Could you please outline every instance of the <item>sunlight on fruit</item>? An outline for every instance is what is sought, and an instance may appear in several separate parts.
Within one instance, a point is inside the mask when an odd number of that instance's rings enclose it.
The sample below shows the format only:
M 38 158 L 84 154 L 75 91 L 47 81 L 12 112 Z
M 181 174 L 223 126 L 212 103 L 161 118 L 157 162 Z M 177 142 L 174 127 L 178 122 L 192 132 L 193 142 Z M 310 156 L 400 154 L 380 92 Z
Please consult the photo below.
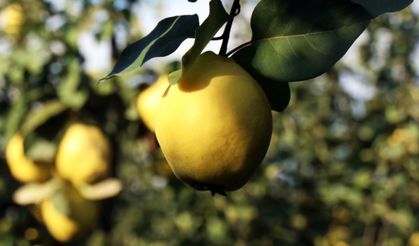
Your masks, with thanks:
M 158 80 L 148 87 L 138 95 L 137 102 L 137 109 L 140 115 L 141 119 L 150 131 L 154 132 L 155 128 L 155 122 L 158 114 L 158 110 L 164 93 L 169 86 L 168 77 L 165 75 L 161 75 Z
M 409 246 L 419 246 L 419 232 L 417 232 L 413 233 L 410 237 L 409 242 Z
M 188 71 L 184 74 L 179 83 L 170 87 L 163 98 L 157 121 L 156 130 L 157 137 L 163 152 L 175 174 L 179 179 L 200 190 L 209 190 L 217 192 L 230 191 L 238 189 L 246 183 L 263 159 L 268 147 L 272 130 L 272 117 L 268 101 L 259 85 L 239 66 L 233 61 L 208 52 L 201 55 Z
M 249 246 L 419 246 L 419 1 L 409 0 L 288 1 L 284 0 L 142 0 L 92 1 L 75 0 L 0 0 L 0 246 Z M 367 12 L 370 7 L 384 10 L 388 4 L 400 5 L 410 2 L 410 6 L 398 12 L 372 16 Z

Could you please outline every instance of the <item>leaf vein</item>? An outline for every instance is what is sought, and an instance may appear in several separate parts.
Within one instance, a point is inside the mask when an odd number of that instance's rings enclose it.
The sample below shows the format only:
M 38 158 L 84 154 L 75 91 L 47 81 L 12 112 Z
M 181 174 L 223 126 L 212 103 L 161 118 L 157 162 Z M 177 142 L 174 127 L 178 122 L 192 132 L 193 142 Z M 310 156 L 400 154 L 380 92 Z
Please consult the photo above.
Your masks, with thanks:
M 305 36 L 304 37 L 305 40 L 312 49 L 325 56 L 327 56 L 327 54 L 323 51 L 317 47 Z

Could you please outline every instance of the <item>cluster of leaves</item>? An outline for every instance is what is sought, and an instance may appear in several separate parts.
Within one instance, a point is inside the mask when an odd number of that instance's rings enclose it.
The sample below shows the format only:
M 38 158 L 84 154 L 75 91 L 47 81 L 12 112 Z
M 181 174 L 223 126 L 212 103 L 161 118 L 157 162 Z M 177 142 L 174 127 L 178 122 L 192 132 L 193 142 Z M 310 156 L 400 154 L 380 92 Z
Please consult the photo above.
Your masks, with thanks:
M 240 1 L 234 1 L 230 14 L 226 12 L 220 0 L 211 0 L 209 4 L 210 14 L 203 23 L 199 24 L 197 15 L 189 15 L 170 17 L 160 21 L 152 32 L 145 37 L 127 47 L 121 55 L 111 73 L 100 80 L 104 80 L 139 67 L 152 58 L 170 55 L 186 38 L 194 38 L 194 44 L 182 58 L 182 66 L 180 70 L 173 72 L 169 78 L 172 84 L 176 83 L 216 34 L 222 26 L 226 24 L 222 37 L 223 42 L 219 55 L 230 56 L 251 74 L 260 84 L 265 91 L 273 109 L 280 112 L 286 108 L 289 102 L 290 95 L 288 82 L 300 81 L 316 77 L 328 71 L 339 60 L 368 25 L 371 20 L 384 13 L 396 11 L 404 8 L 410 4 L 413 0 L 397 1 L 392 1 L 381 4 L 375 1 L 338 1 L 329 0 L 320 2 L 316 1 L 295 1 L 261 0 L 252 12 L 251 22 L 252 40 L 227 53 L 227 47 L 230 29 L 234 18 L 240 10 Z
M 117 26 L 127 27 L 131 17 L 132 1 L 124 1 L 125 7 L 117 10 L 111 1 L 71 1 L 81 5 L 82 12 L 74 12 L 74 6 L 58 10 L 47 1 L 26 0 L 24 5 L 28 14 L 21 36 L 12 42 L 5 37 L 0 40 L 9 44 L 7 53 L 0 53 L 0 148 L 2 154 L 7 138 L 24 125 L 30 135 L 55 143 L 66 121 L 80 116 L 96 121 L 112 137 L 115 149 L 114 173 L 124 184 L 125 190 L 116 198 L 105 202 L 102 223 L 90 236 L 73 244 L 100 245 L 311 245 L 406 245 L 410 237 L 419 227 L 416 220 L 419 208 L 417 157 L 418 153 L 419 91 L 416 73 L 412 67 L 410 55 L 417 41 L 418 17 L 408 10 L 396 14 L 380 16 L 368 25 L 367 32 L 369 39 L 361 48 L 362 70 L 340 63 L 326 74 L 311 81 L 290 84 L 292 95 L 288 109 L 274 116 L 275 127 L 271 147 L 264 163 L 249 183 L 239 191 L 223 197 L 195 191 L 181 183 L 169 173 L 155 170 L 162 160 L 157 151 L 150 152 L 151 136 L 142 136 L 142 127 L 133 108 L 135 97 L 139 90 L 130 86 L 131 79 L 114 79 L 97 86 L 97 77 L 87 73 L 82 66 L 83 60 L 76 41 L 81 32 L 92 27 L 100 40 L 115 44 L 113 28 Z M 46 231 L 36 220 L 36 210 L 31 207 L 20 207 L 12 202 L 11 195 L 18 185 L 9 174 L 3 155 L 0 156 L 0 245 L 56 244 Z M 357 74 L 363 72 L 363 83 L 374 87 L 377 94 L 362 102 L 362 114 L 358 113 L 360 102 L 340 86 L 342 74 Z M 280 60 L 285 63 L 278 65 L 307 78 L 316 74 L 308 64 L 301 67 L 294 61 Z M 376 51 L 382 31 L 391 34 L 392 39 L 384 59 L 377 65 Z M 145 49 L 165 55 L 167 50 L 156 49 L 160 42 L 177 39 L 161 30 L 153 34 L 159 37 L 152 45 L 140 44 Z M 308 50 L 306 54 L 290 55 L 292 46 L 284 45 L 281 51 L 291 59 L 322 57 L 320 51 Z M 299 37 L 301 19 L 297 19 L 284 35 L 295 34 L 295 45 L 308 46 L 299 43 L 312 35 Z M 44 24 L 46 18 L 60 17 L 63 23 L 57 30 Z M 312 33 L 320 44 L 328 44 L 326 35 L 337 35 L 332 31 Z M 250 46 L 234 55 L 238 57 L 245 53 L 272 48 L 262 46 Z M 335 32 L 351 36 L 351 44 L 362 30 L 350 29 Z M 283 4 L 293 10 L 297 9 L 293 1 L 263 1 L 263 3 Z M 105 13 L 112 18 L 96 25 L 95 13 Z M 193 16 L 170 19 L 169 26 L 173 27 Z M 311 23 L 313 8 L 300 14 Z M 151 57 L 146 52 L 138 54 L 140 64 Z M 223 24 L 214 23 L 210 18 L 209 30 Z M 35 140 L 27 144 L 30 150 L 39 141 Z M 113 45 L 116 54 L 123 46 Z M 285 78 L 281 83 L 293 81 L 298 79 Z M 350 1 L 324 1 L 330 4 Z M 341 57 L 348 47 L 337 52 Z M 209 41 L 208 33 L 200 38 Z M 335 19 L 343 12 L 337 11 Z M 342 18 L 342 22 L 353 20 Z M 315 67 L 323 64 L 314 62 Z M 190 32 L 183 37 L 190 37 Z

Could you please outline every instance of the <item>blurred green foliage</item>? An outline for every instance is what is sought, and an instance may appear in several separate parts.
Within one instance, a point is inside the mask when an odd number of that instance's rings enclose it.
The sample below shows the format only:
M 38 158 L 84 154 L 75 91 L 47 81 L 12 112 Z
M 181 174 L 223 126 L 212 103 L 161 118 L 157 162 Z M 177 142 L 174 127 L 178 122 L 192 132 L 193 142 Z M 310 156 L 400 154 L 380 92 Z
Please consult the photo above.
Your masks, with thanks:
M 270 148 L 263 164 L 245 187 L 224 197 L 196 191 L 180 182 L 164 169 L 164 160 L 155 145 L 154 136 L 145 130 L 135 109 L 135 99 L 142 87 L 141 82 L 148 81 L 152 72 L 144 70 L 97 86 L 96 81 L 108 71 L 88 71 L 83 65 L 84 59 L 78 41 L 83 32 L 94 33 L 96 40 L 110 43 L 112 58 L 116 57 L 129 41 L 136 40 L 142 35 L 135 11 L 139 1 L 64 1 L 64 6 L 58 6 L 52 1 L 4 1 L 0 2 L 1 9 L 13 2 L 22 4 L 24 11 L 24 22 L 19 34 L 0 33 L 0 217 L 0 245 L 57 245 L 38 220 L 36 207 L 22 207 L 13 203 L 11 195 L 20 185 L 10 175 L 4 157 L 4 148 L 8 138 L 30 119 L 28 117 L 52 100 L 58 100 L 68 108 L 51 119 L 45 116 L 45 125 L 34 130 L 32 134 L 55 143 L 59 138 L 60 132 L 69 120 L 80 118 L 97 122 L 111 138 L 114 146 L 113 174 L 123 182 L 125 188 L 120 195 L 103 203 L 101 222 L 92 233 L 69 245 L 341 245 L 408 245 L 409 237 L 418 246 L 419 216 L 419 90 L 418 72 L 414 66 L 412 52 L 418 45 L 419 18 L 410 9 L 377 18 L 371 24 L 365 34 L 367 41 L 349 52 L 357 52 L 359 67 L 351 63 L 340 62 L 328 73 L 312 80 L 291 84 L 292 98 L 290 106 L 282 113 L 274 113 L 274 131 Z M 355 93 L 345 89 L 350 81 L 346 78 L 355 78 L 357 87 Z

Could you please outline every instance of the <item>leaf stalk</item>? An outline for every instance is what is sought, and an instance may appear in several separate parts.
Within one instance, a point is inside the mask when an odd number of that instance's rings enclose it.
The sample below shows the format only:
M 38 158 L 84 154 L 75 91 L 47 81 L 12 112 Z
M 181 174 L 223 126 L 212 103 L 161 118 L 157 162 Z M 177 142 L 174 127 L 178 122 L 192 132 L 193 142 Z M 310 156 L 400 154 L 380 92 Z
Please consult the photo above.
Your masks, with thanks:
M 227 22 L 226 26 L 223 33 L 221 37 L 222 37 L 223 42 L 222 43 L 219 54 L 226 57 L 227 55 L 227 48 L 231 30 L 234 19 L 239 13 L 240 11 L 240 0 L 234 0 L 231 10 L 230 9 L 229 19 Z

